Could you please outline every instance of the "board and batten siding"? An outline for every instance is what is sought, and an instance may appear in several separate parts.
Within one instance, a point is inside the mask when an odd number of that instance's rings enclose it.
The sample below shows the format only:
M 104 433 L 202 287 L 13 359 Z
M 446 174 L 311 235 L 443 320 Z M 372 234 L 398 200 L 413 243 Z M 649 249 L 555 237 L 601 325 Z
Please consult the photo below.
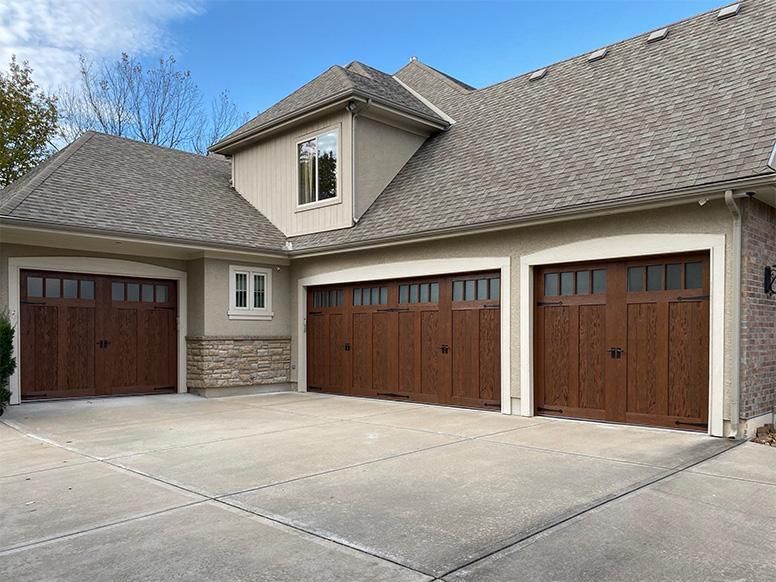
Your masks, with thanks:
M 315 120 L 251 146 L 233 155 L 234 188 L 261 212 L 285 234 L 291 236 L 349 227 L 353 224 L 352 151 L 351 113 L 344 111 Z M 339 133 L 338 150 L 338 202 L 315 207 L 301 209 L 297 207 L 297 143 L 321 132 L 336 128 Z

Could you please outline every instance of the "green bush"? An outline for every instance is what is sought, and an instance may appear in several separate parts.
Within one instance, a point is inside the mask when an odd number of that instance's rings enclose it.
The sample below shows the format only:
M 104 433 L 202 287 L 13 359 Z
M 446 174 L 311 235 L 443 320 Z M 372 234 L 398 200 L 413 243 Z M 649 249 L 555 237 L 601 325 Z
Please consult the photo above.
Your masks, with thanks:
M 16 361 L 13 355 L 13 339 L 15 331 L 7 310 L 3 309 L 0 313 L 0 410 L 8 404 L 11 394 L 8 388 L 9 379 L 16 368 Z

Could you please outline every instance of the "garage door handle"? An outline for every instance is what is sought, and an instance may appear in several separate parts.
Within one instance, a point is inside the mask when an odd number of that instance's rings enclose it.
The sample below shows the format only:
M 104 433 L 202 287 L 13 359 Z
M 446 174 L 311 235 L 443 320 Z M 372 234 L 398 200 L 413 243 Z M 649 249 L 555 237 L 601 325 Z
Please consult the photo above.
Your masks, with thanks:
M 449 353 L 449 345 L 445 344 L 443 344 L 440 348 L 441 353 L 445 354 Z
M 623 351 L 623 349 L 619 347 L 612 347 L 607 350 L 611 355 L 612 359 L 620 359 L 622 355 Z

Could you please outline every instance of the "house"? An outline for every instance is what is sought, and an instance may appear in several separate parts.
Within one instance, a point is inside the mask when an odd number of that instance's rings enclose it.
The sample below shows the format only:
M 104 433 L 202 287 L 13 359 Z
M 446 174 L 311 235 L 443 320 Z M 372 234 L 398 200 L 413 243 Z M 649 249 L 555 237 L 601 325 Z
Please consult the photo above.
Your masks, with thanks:
M 415 59 L 392 75 L 359 62 L 334 66 L 211 147 L 216 156 L 204 157 L 89 132 L 0 193 L 0 304 L 8 306 L 16 322 L 19 369 L 12 379 L 13 400 L 190 391 L 206 396 L 282 390 L 318 391 L 490 409 L 506 414 L 546 415 L 699 430 L 720 436 L 742 435 L 770 419 L 776 399 L 776 297 L 764 269 L 776 262 L 776 2 L 746 0 L 478 90 Z

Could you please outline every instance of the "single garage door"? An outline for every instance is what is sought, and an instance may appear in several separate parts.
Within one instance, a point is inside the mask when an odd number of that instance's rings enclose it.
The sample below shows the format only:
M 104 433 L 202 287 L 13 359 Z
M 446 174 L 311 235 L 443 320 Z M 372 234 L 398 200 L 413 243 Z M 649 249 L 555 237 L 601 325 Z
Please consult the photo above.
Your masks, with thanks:
M 307 299 L 307 390 L 499 410 L 500 406 L 500 281 L 498 273 L 477 273 L 404 280 L 309 288 Z
M 177 290 L 175 281 L 152 280 L 63 273 L 21 271 L 20 370 L 22 399 L 31 399 L 173 392 L 177 390 L 176 362 L 177 358 Z
M 709 381 L 709 254 L 688 254 L 607 262 L 549 266 L 537 269 L 535 279 L 535 398 L 537 414 L 583 418 L 701 430 L 707 430 Z

